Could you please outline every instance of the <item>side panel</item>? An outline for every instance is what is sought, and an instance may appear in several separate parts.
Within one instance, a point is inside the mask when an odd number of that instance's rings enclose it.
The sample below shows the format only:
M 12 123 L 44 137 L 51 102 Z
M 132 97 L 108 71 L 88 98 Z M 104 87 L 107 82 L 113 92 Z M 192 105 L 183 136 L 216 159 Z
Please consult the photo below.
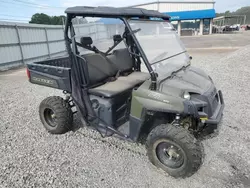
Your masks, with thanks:
M 28 65 L 28 69 L 30 73 L 30 81 L 31 83 L 45 86 L 54 88 L 71 92 L 71 85 L 70 72 L 70 68 L 62 68 L 50 66 L 42 65 L 31 64 L 33 65 Z
M 41 85 L 50 87 L 54 88 L 59 89 L 59 83 L 58 85 L 57 81 L 59 78 L 60 77 L 53 76 L 46 74 L 34 71 L 30 71 L 30 81 L 31 83 Z
M 116 128 L 128 121 L 130 112 L 130 105 L 131 93 L 129 90 L 129 92 L 119 95 L 113 98 L 104 98 L 97 96 L 91 95 L 89 96 L 92 104 L 92 106 L 96 114 L 100 121 L 99 123 L 105 122 L 106 124 L 115 128 Z
M 130 115 L 136 118 L 141 118 L 142 110 L 143 110 L 143 106 L 139 101 L 137 97 L 137 95 L 136 91 L 133 91 L 132 94 L 132 101 L 131 106 Z
M 135 116 L 130 116 L 129 123 L 129 136 L 132 140 L 136 141 L 137 140 L 140 133 L 141 128 L 143 121 L 139 118 L 133 117 Z

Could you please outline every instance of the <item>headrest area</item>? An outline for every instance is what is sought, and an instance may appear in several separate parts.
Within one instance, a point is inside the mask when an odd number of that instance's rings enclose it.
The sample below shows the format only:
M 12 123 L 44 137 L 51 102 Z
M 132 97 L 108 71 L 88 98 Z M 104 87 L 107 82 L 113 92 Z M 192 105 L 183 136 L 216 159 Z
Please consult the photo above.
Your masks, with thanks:
M 116 44 L 116 42 L 120 42 L 122 40 L 122 36 L 118 34 L 117 35 L 113 35 L 113 40 Z
M 91 37 L 81 37 L 80 41 L 83 46 L 91 46 L 93 43 L 93 41 Z

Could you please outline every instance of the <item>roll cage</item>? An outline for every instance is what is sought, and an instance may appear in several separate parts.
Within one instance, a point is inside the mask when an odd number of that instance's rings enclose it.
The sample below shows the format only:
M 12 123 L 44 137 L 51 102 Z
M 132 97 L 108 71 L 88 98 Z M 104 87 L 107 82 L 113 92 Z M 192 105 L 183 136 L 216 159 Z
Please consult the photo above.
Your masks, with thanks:
M 77 65 L 76 70 L 80 70 L 79 64 L 76 57 L 79 53 L 76 46 L 80 46 L 86 49 L 86 48 L 93 51 L 97 53 L 99 52 L 102 53 L 95 48 L 92 48 L 88 46 L 84 46 L 80 43 L 76 42 L 75 37 L 75 33 L 74 28 L 71 20 L 77 16 L 88 17 L 92 17 L 113 18 L 120 19 L 125 25 L 125 36 L 123 36 L 125 39 L 127 44 L 134 47 L 135 51 L 130 51 L 130 53 L 138 58 L 142 58 L 150 74 L 151 78 L 151 89 L 156 91 L 157 74 L 153 70 L 140 44 L 136 38 L 135 33 L 128 22 L 128 20 L 133 18 L 146 20 L 155 19 L 169 20 L 170 17 L 168 15 L 160 13 L 157 11 L 149 10 L 138 8 L 125 8 L 103 7 L 88 7 L 76 6 L 78 7 L 73 7 L 66 9 L 67 19 L 66 17 L 65 31 L 64 35 L 66 43 L 67 50 L 70 56 L 72 61 Z M 81 85 L 87 87 L 87 79 L 86 74 L 83 79 Z M 75 72 L 79 82 L 81 79 L 80 73 Z M 84 66 L 84 72 L 86 73 L 88 67 Z M 111 49 L 117 45 L 115 44 Z M 70 38 L 69 35 L 69 31 L 70 33 Z M 108 52 L 108 50 L 104 55 Z

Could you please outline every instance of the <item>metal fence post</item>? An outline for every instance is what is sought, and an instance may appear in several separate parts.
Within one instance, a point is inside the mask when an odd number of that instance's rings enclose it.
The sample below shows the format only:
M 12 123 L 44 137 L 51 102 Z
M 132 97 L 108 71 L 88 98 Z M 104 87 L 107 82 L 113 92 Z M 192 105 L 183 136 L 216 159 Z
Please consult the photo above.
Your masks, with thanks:
M 81 31 L 79 23 L 79 19 L 78 21 L 78 26 L 77 24 L 78 30 L 78 36 L 82 35 L 81 34 Z
M 22 45 L 20 37 L 19 29 L 17 25 L 15 25 L 16 32 L 17 34 L 18 42 L 20 49 L 21 56 L 22 60 L 22 63 L 25 64 L 24 58 Z
M 91 28 L 91 26 L 89 26 L 88 28 L 87 26 L 88 32 L 88 36 L 91 37 L 92 37 Z
M 45 32 L 46 40 L 48 52 L 49 58 L 51 58 L 51 54 L 49 44 L 48 35 L 47 30 L 48 29 L 44 28 Z

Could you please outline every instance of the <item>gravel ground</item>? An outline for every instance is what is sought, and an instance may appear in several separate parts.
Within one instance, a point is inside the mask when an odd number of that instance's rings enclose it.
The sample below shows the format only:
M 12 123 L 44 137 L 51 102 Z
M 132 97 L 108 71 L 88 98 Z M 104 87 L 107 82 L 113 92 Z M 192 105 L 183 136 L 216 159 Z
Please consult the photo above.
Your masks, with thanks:
M 223 122 L 219 136 L 205 141 L 204 142 L 206 156 L 202 167 L 196 174 L 187 179 L 175 179 L 156 169 L 148 160 L 143 146 L 118 140 L 114 138 L 102 139 L 97 133 L 83 128 L 75 132 L 70 132 L 64 135 L 56 136 L 48 134 L 44 129 L 38 117 L 38 105 L 45 97 L 53 95 L 61 95 L 61 93 L 51 89 L 28 83 L 24 70 L 17 70 L 0 74 L 0 173 L 0 187 L 127 187 L 152 187 L 157 188 L 166 187 L 219 188 L 250 187 L 250 128 L 248 124 L 250 111 L 249 93 L 250 71 L 250 47 L 246 47 L 234 52 L 216 51 L 204 52 L 190 51 L 193 58 L 193 64 L 206 70 L 214 79 L 218 87 L 223 90 L 226 106 Z

